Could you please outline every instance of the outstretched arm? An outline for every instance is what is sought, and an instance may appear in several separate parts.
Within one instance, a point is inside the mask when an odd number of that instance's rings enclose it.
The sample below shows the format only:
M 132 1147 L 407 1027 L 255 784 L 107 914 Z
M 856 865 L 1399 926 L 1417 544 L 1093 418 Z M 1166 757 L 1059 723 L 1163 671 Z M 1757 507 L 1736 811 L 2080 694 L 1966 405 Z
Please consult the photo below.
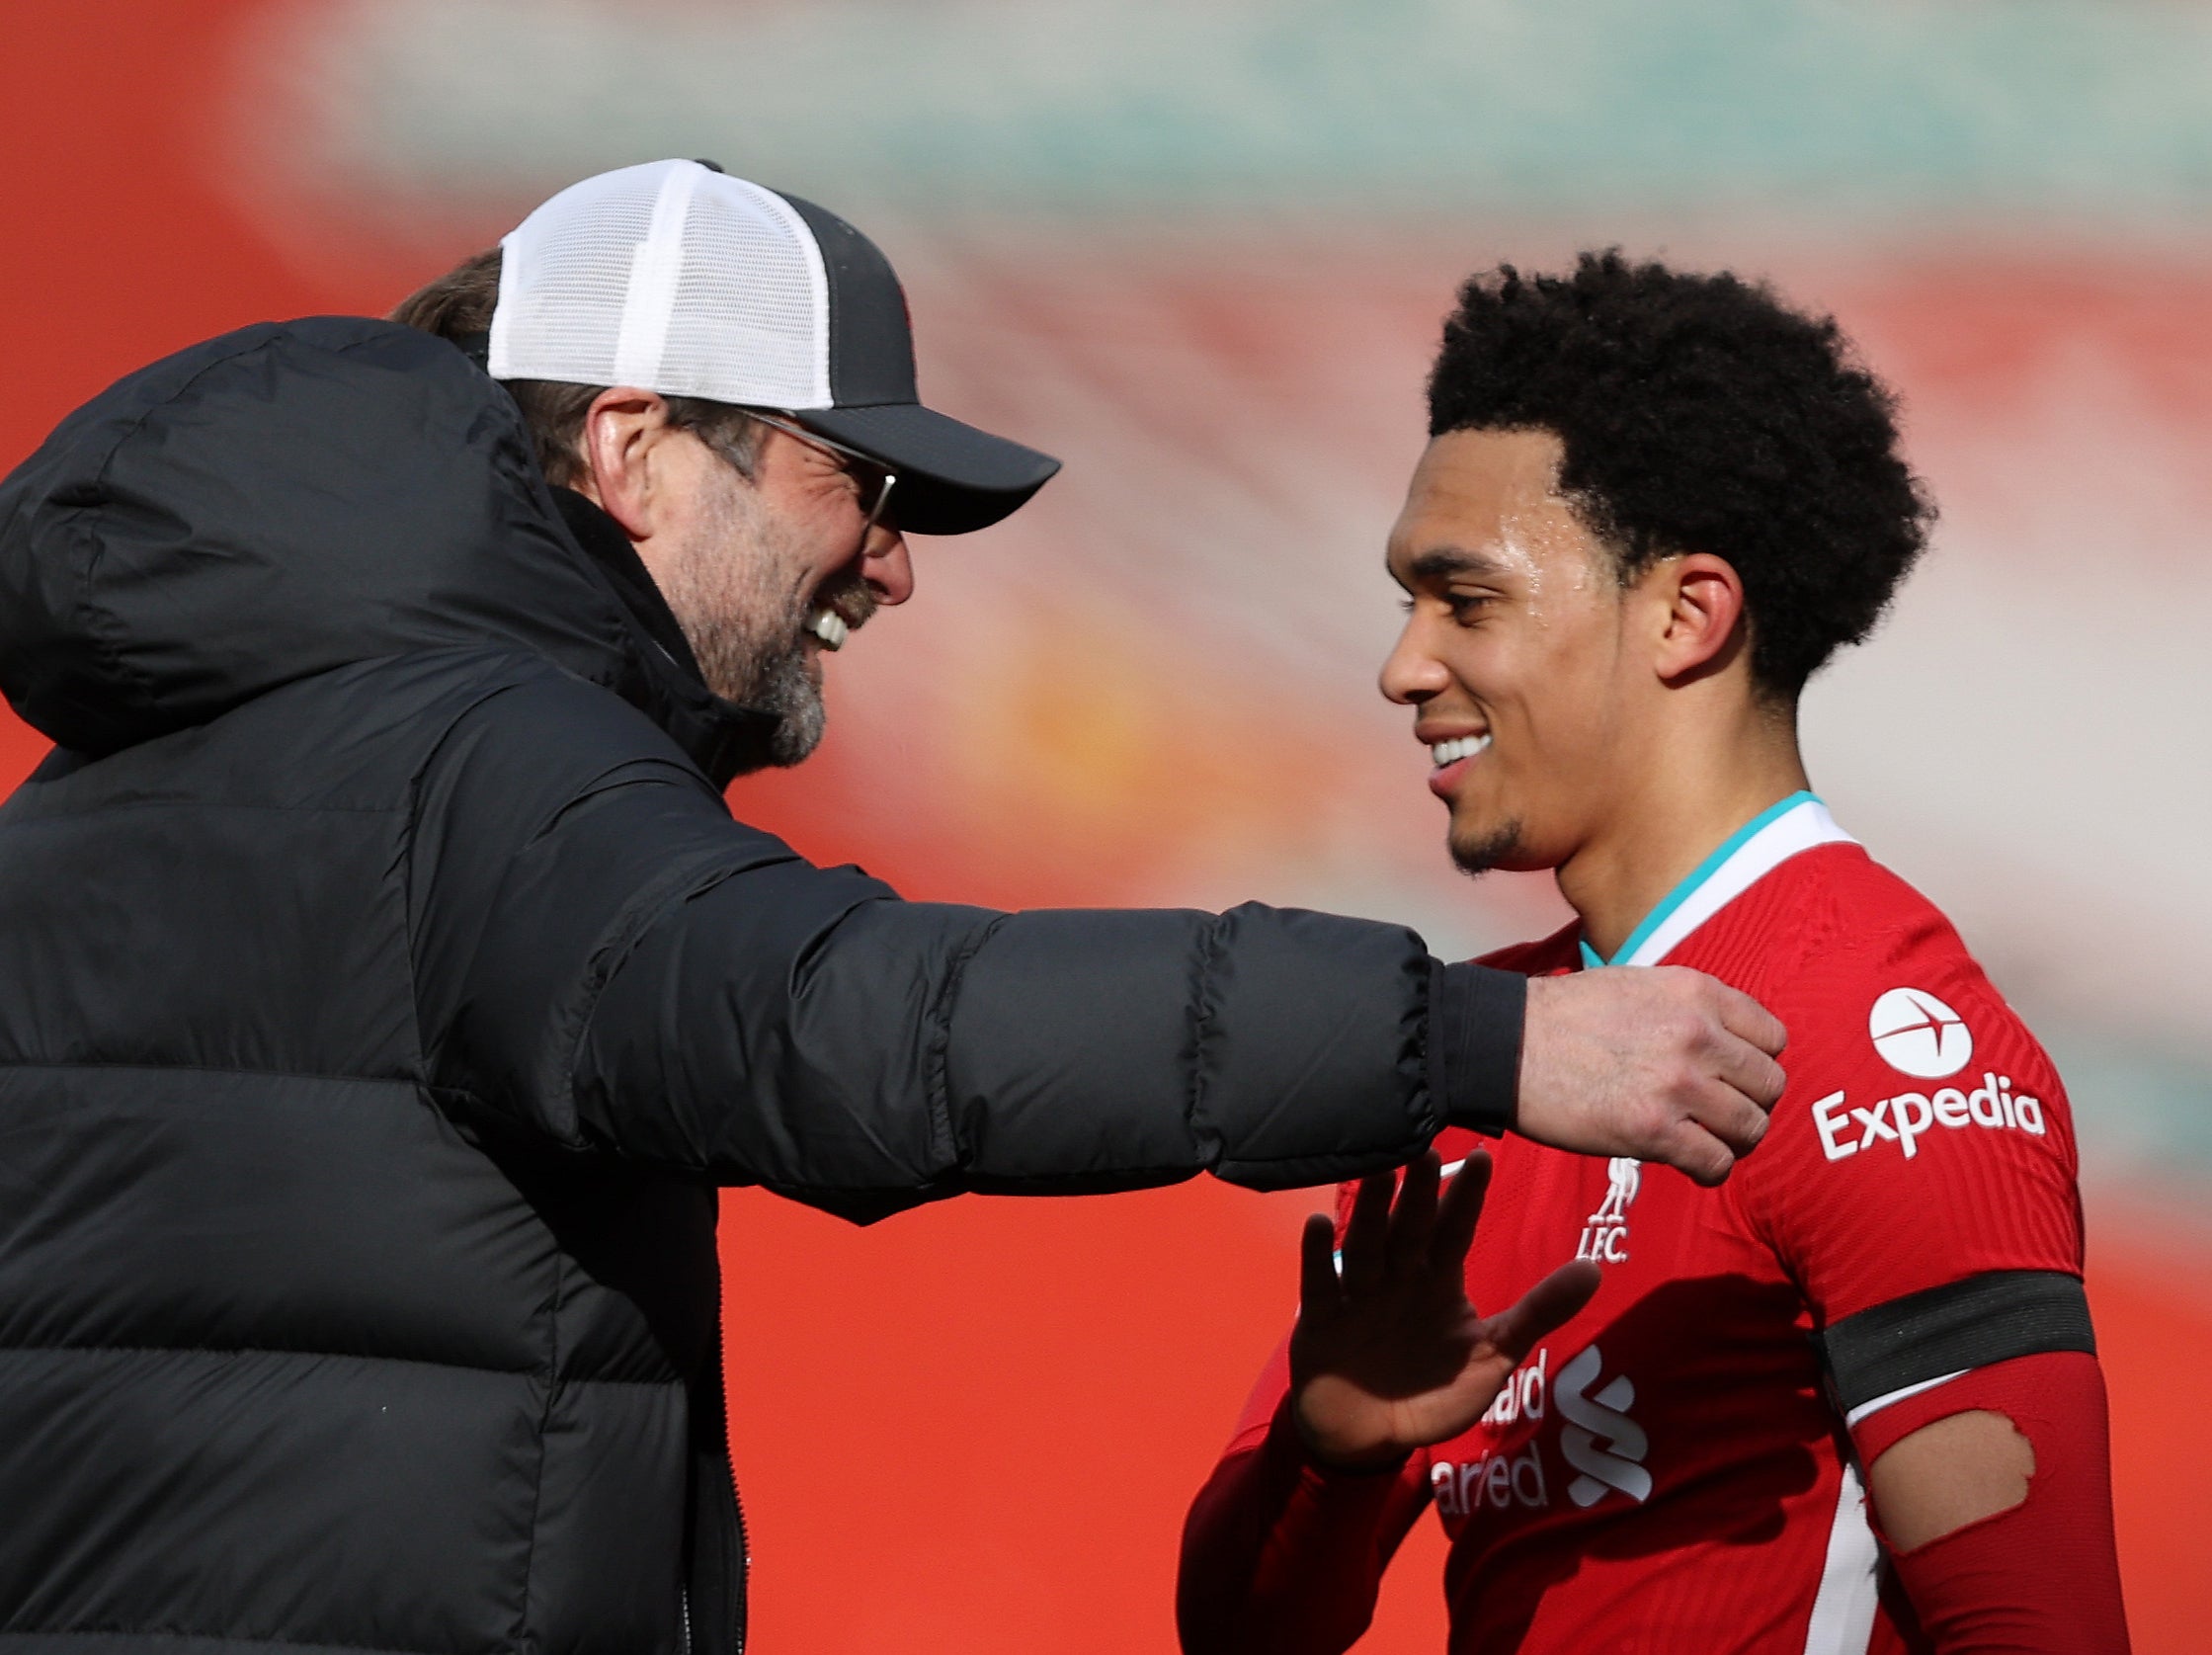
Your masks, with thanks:
M 1456 1111 L 1504 1110 L 1511 1101 L 1522 984 L 1509 974 L 1438 965 L 1408 929 L 1284 910 L 1017 913 L 906 901 L 858 869 L 816 868 L 772 836 L 744 826 L 657 729 L 605 691 L 524 663 L 514 684 L 462 714 L 420 783 L 409 863 L 425 1062 L 453 1110 L 484 1116 L 570 1148 L 611 1153 L 721 1183 L 760 1183 L 861 1218 L 963 1190 L 1076 1193 L 1165 1183 L 1207 1170 L 1260 1186 L 1322 1182 L 1412 1157 Z M 1429 1035 L 1439 1007 L 1455 1026 L 1505 1027 L 1505 1038 L 1446 1054 Z
M 1621 972 L 1577 992 L 1545 991 L 1522 1043 L 1525 981 L 1511 973 L 1436 962 L 1406 928 L 1252 905 L 1221 915 L 1175 911 L 998 911 L 905 901 L 856 869 L 815 868 L 773 837 L 742 826 L 667 741 L 615 698 L 543 668 L 466 712 L 421 781 L 411 854 L 420 1024 L 428 1065 L 447 1095 L 574 1148 L 602 1149 L 724 1182 L 758 1182 L 861 1217 L 963 1190 L 1073 1194 L 1165 1183 L 1205 1171 L 1261 1188 L 1318 1184 L 1408 1161 L 1446 1123 L 1504 1129 L 1521 1092 L 1525 1129 L 1571 1147 L 1711 1161 L 1718 1134 L 1749 1138 L 1770 1062 L 1728 1024 L 1742 1010 L 1706 979 Z M 1594 1110 L 1563 1107 L 1594 1074 L 1635 1079 Z

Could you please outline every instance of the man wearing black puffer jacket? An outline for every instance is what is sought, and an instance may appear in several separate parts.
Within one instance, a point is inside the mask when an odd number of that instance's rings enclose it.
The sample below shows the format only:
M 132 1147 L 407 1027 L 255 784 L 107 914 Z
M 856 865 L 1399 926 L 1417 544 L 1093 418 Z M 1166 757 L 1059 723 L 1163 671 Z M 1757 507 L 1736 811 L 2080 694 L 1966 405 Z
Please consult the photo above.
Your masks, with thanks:
M 1551 985 L 1435 961 L 1405 929 L 1292 911 L 1021 913 L 908 903 L 854 869 L 822 869 L 729 816 L 720 789 L 741 770 L 802 759 L 820 733 L 819 658 L 913 585 L 902 530 L 961 534 L 1015 510 L 1055 463 L 921 408 L 898 286 L 873 246 L 821 209 L 684 161 L 587 180 L 389 323 L 338 317 L 245 329 L 152 365 L 79 409 L 0 488 L 0 690 L 56 750 L 0 812 L 0 1651 L 735 1652 L 744 1640 L 744 1554 L 720 1421 L 713 1186 L 754 1182 L 860 1219 L 965 1191 L 1099 1193 L 1213 1173 L 1259 1188 L 1327 1182 L 1408 1160 L 1447 1121 L 1724 1176 L 1780 1090 L 1780 1031 L 1755 1004 L 1691 973 L 1596 972 Z

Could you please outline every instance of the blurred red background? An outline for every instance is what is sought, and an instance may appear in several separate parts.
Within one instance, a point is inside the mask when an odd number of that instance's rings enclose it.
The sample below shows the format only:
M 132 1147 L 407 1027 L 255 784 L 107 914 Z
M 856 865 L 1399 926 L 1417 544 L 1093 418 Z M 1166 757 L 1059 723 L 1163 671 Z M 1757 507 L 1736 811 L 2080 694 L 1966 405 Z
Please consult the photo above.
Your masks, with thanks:
M 1180 1516 L 1288 1312 L 1299 1197 L 1256 1198 L 1205 1183 L 1144 1196 L 1051 1203 L 967 1200 L 862 1231 L 746 1191 L 726 1198 L 723 1228 L 734 1451 L 754 1533 L 756 1646 L 763 1651 L 1117 1651 L 1172 1648 L 1172 1573 Z M 13 464 L 69 408 L 118 374 L 195 339 L 260 318 L 322 311 L 379 312 L 428 274 L 420 253 L 358 234 L 310 273 L 209 177 L 205 140 L 238 33 L 264 8 L 254 0 L 114 1 L 12 11 L 0 31 L 0 123 L 8 234 L 0 243 L 1 459 Z M 2178 1653 L 2207 1647 L 2212 1484 L 2195 1470 L 2193 1430 L 2212 1404 L 2212 1252 L 2193 1220 L 2096 1208 L 2090 1286 L 2113 1398 L 2122 1559 L 2139 1650 Z M 738 808 L 822 860 L 859 860 L 918 896 L 1017 901 L 1099 899 L 1119 880 L 961 856 L 950 840 L 914 841 L 882 814 L 848 809 L 851 768 L 740 785 Z M 1442 1648 L 1437 1538 L 1424 1528 L 1365 1647 L 1412 1653 Z M 32 732 L 0 725 L 0 780 L 12 786 L 43 750 Z M 2033 322 L 2037 293 L 2012 295 Z

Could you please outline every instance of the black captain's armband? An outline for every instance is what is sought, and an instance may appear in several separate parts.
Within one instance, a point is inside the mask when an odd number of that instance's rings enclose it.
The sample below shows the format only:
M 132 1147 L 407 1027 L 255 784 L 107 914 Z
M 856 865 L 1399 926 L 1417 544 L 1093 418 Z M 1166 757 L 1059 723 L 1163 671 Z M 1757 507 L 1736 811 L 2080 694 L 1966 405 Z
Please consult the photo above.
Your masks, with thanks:
M 2096 1353 L 2084 1287 L 2078 1277 L 2058 1271 L 2016 1270 L 1991 1272 L 1885 1302 L 1840 1320 L 1816 1338 L 1837 1398 L 1845 1413 L 1898 1390 L 2014 1358 L 2058 1352 Z

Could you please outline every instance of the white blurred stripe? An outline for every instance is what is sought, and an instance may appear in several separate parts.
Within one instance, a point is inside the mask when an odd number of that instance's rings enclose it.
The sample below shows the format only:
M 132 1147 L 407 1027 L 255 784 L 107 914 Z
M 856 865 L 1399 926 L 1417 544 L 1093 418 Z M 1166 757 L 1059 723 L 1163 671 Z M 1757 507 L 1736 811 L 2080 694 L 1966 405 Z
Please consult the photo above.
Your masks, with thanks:
M 1867 1518 L 1865 1494 L 1854 1467 L 1846 1463 L 1842 1469 L 1838 1501 L 1804 1647 L 1807 1655 L 1864 1655 L 1869 1646 L 1878 1601 L 1879 1548 Z

